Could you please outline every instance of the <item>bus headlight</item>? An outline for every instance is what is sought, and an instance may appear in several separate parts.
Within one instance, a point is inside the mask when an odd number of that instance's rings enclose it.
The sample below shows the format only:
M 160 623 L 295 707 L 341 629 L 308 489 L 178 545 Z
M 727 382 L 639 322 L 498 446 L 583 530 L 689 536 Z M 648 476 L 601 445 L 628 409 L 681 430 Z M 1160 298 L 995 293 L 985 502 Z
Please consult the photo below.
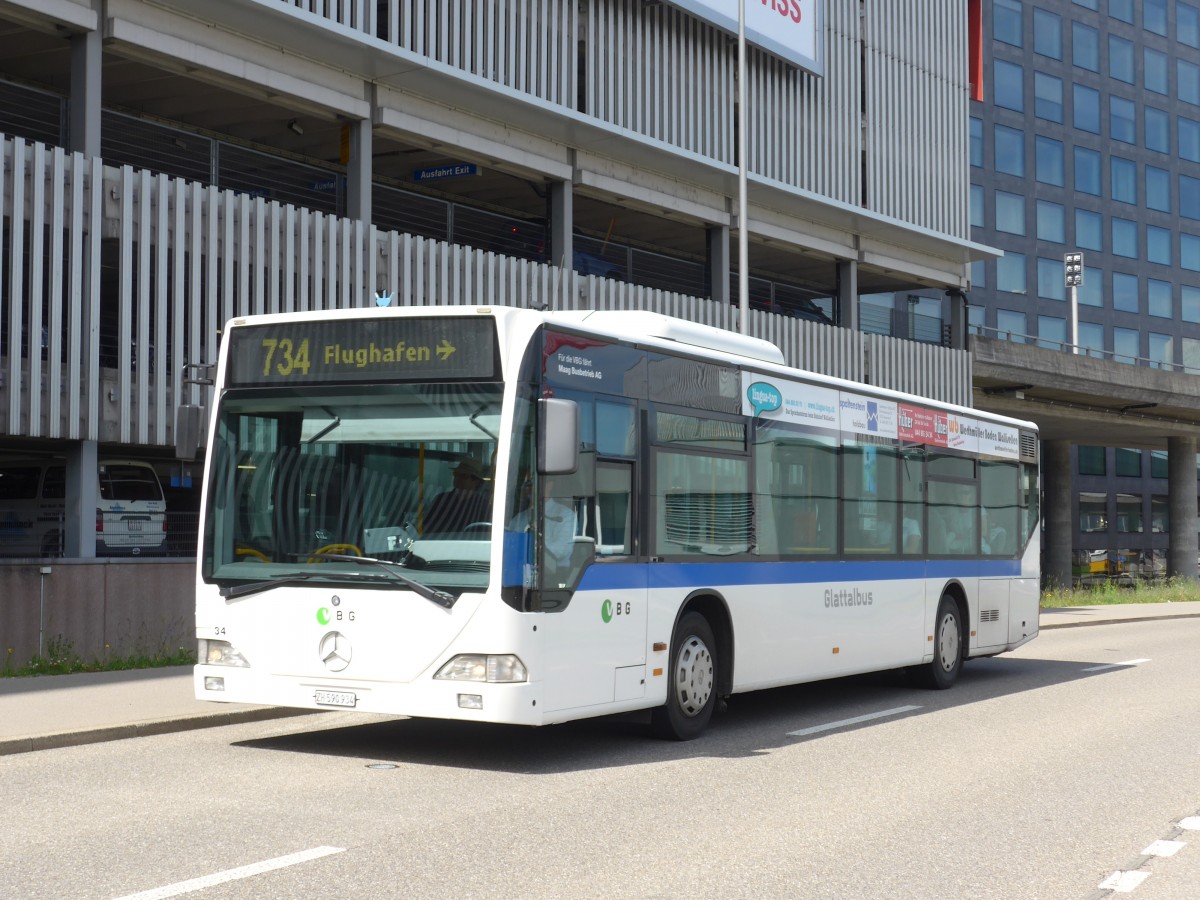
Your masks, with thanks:
M 511 654 L 499 655 L 463 654 L 455 657 L 441 667 L 435 675 L 434 679 L 494 683 L 517 683 L 527 681 L 528 676 L 526 667 L 517 656 Z
M 201 639 L 198 643 L 198 660 L 200 664 L 224 666 L 249 667 L 249 663 L 239 650 L 226 641 L 209 640 Z

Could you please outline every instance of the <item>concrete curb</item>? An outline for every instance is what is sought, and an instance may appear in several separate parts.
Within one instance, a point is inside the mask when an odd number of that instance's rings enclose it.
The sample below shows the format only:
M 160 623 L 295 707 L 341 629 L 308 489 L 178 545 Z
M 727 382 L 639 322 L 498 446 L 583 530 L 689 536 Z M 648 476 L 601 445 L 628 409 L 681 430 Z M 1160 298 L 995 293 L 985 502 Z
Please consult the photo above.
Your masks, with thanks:
M 1089 619 L 1073 621 L 1062 621 L 1039 624 L 1039 630 L 1050 630 L 1067 628 L 1088 627 L 1104 625 L 1162 621 L 1195 618 L 1200 616 L 1200 612 L 1144 617 L 1115 618 L 1099 619 Z
M 146 721 L 135 723 L 0 740 L 0 756 L 85 745 L 137 737 L 158 735 L 214 727 L 305 715 L 320 711 L 265 707 Z

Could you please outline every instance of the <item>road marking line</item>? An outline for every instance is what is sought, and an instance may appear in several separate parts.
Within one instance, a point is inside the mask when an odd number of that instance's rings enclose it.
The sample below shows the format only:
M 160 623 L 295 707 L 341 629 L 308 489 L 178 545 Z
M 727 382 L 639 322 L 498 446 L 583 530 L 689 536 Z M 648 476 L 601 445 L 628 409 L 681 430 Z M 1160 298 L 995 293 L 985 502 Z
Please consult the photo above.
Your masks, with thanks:
M 1195 816 L 1182 819 L 1178 824 L 1180 828 L 1191 831 L 1200 830 L 1200 816 Z
M 1111 890 L 1118 893 L 1130 893 L 1141 884 L 1150 876 L 1150 872 L 1134 871 L 1116 871 L 1098 886 L 1100 890 Z
M 1117 668 L 1135 666 L 1152 661 L 1149 659 L 1136 659 L 1123 662 L 1096 666 L 1083 669 L 1084 672 L 1093 672 Z
M 913 711 L 922 708 L 919 706 L 908 705 L 852 718 L 824 724 L 795 731 L 788 732 L 788 736 L 804 736 L 837 729 L 854 725 L 869 721 Z
M 1186 842 L 1165 840 L 1157 840 L 1142 851 L 1142 855 L 1162 857 L 1169 857 L 1173 856 L 1186 845 Z
M 342 852 L 345 848 L 322 846 L 229 870 L 123 897 L 117 900 L 159 900 L 177 896 L 228 882 L 242 879 Z

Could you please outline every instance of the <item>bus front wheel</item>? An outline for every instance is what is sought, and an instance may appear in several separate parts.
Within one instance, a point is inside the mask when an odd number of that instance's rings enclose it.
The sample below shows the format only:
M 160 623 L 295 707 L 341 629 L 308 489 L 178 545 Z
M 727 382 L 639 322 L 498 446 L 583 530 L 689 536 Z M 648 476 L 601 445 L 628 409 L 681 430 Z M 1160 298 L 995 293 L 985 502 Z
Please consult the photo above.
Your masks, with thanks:
M 671 642 L 667 703 L 652 712 L 652 727 L 657 736 L 675 740 L 690 740 L 699 736 L 707 726 L 716 703 L 716 688 L 717 660 L 715 654 L 716 643 L 711 627 L 703 615 L 693 611 L 685 614 L 678 622 Z
M 961 671 L 963 659 L 963 625 L 959 606 L 949 594 L 941 596 L 935 621 L 933 659 L 930 663 L 914 667 L 911 671 L 919 685 L 932 689 L 947 689 L 955 683 Z

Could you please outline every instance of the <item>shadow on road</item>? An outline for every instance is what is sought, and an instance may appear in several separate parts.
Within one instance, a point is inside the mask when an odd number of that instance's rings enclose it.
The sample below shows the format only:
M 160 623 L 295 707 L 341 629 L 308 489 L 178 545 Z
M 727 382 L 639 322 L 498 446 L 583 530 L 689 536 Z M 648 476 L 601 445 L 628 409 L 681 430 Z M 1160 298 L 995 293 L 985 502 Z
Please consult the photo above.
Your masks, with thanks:
M 1112 673 L 1119 668 L 1087 672 L 1092 663 L 1020 658 L 993 658 L 969 661 L 957 685 L 949 691 L 930 691 L 912 687 L 904 671 L 884 672 L 735 695 L 724 712 L 716 714 L 707 732 L 695 741 L 680 743 L 658 740 L 649 733 L 647 712 L 598 718 L 539 728 L 406 718 L 352 725 L 318 728 L 234 744 L 252 750 L 311 754 L 362 759 L 365 764 L 382 762 L 472 769 L 532 775 L 546 775 L 694 758 L 746 758 L 803 742 L 824 740 L 839 733 L 884 725 L 899 718 L 926 714 Z M 907 706 L 919 709 L 800 737 L 788 733 Z

